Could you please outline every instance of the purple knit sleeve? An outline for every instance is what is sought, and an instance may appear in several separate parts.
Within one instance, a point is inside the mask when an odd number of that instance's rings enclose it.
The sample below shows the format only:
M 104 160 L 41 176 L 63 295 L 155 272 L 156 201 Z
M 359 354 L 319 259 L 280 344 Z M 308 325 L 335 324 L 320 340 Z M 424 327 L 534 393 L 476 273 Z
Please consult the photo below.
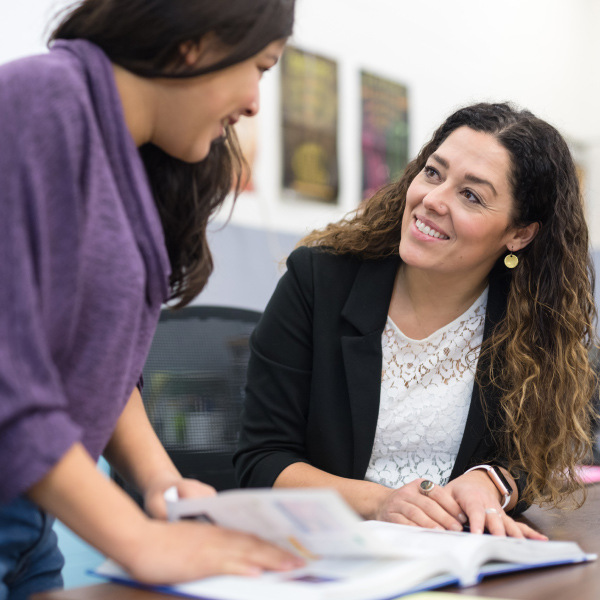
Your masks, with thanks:
M 60 151 L 60 129 L 44 111 L 48 98 L 17 97 L 13 90 L 19 87 L 18 67 L 2 67 L 0 73 L 0 376 L 0 503 L 8 502 L 39 481 L 81 436 L 80 428 L 70 416 L 57 362 L 60 337 L 68 334 L 57 325 L 50 308 L 69 302 L 72 289 L 66 283 L 69 278 L 65 270 L 72 269 L 76 248 L 73 243 L 75 237 L 67 230 L 74 219 L 57 211 L 58 201 L 73 195 L 69 153 Z M 71 211 L 68 200 L 64 206 Z

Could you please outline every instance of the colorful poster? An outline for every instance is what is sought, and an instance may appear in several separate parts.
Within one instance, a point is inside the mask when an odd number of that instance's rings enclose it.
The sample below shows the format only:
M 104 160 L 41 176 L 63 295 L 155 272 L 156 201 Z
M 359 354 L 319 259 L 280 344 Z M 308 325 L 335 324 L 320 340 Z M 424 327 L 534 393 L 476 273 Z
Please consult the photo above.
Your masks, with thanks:
M 408 108 L 407 88 L 405 86 L 363 71 L 361 75 L 362 105 L 362 168 L 363 172 L 362 195 L 363 199 L 372 195 L 377 189 L 400 176 L 408 161 L 409 143 Z
M 339 182 L 337 142 L 338 101 L 337 82 L 337 65 L 334 61 L 288 46 L 282 58 L 281 86 L 282 94 L 283 174 L 283 187 L 287 194 L 333 204 L 337 203 Z

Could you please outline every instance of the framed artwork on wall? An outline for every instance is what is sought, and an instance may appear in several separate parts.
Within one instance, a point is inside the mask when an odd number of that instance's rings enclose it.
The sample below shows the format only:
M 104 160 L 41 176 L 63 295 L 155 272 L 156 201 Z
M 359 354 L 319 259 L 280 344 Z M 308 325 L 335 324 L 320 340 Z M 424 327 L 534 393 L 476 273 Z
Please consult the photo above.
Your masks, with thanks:
M 281 78 L 283 174 L 282 181 L 285 196 L 311 199 L 330 204 L 336 204 L 338 199 L 339 183 L 338 154 L 338 85 L 337 62 L 293 47 L 287 47 L 282 58 Z
M 408 163 L 409 143 L 408 98 L 406 86 L 362 70 L 361 77 L 362 125 L 362 199 L 367 198 L 383 185 L 398 178 Z

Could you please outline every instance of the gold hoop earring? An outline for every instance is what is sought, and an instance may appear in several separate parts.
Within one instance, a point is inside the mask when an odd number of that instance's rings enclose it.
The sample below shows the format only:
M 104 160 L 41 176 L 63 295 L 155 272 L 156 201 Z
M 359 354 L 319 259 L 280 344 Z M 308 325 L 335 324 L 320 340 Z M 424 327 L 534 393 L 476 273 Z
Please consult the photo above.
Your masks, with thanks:
M 505 266 L 510 269 L 513 269 L 518 265 L 519 261 L 518 257 L 512 253 L 511 249 L 509 254 L 505 256 L 504 261 Z

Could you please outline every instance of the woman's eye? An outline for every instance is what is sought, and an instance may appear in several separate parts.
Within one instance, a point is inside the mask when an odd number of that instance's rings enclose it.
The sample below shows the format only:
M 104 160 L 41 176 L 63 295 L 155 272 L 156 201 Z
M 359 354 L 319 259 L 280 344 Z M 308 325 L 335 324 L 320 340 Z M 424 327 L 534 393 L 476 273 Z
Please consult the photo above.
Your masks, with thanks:
M 425 166 L 423 170 L 425 174 L 428 178 L 434 178 L 439 176 L 439 175 L 438 171 L 434 168 L 429 166 Z
M 468 201 L 472 203 L 480 204 L 482 203 L 479 197 L 470 190 L 468 189 L 467 189 L 463 191 L 463 194 Z

